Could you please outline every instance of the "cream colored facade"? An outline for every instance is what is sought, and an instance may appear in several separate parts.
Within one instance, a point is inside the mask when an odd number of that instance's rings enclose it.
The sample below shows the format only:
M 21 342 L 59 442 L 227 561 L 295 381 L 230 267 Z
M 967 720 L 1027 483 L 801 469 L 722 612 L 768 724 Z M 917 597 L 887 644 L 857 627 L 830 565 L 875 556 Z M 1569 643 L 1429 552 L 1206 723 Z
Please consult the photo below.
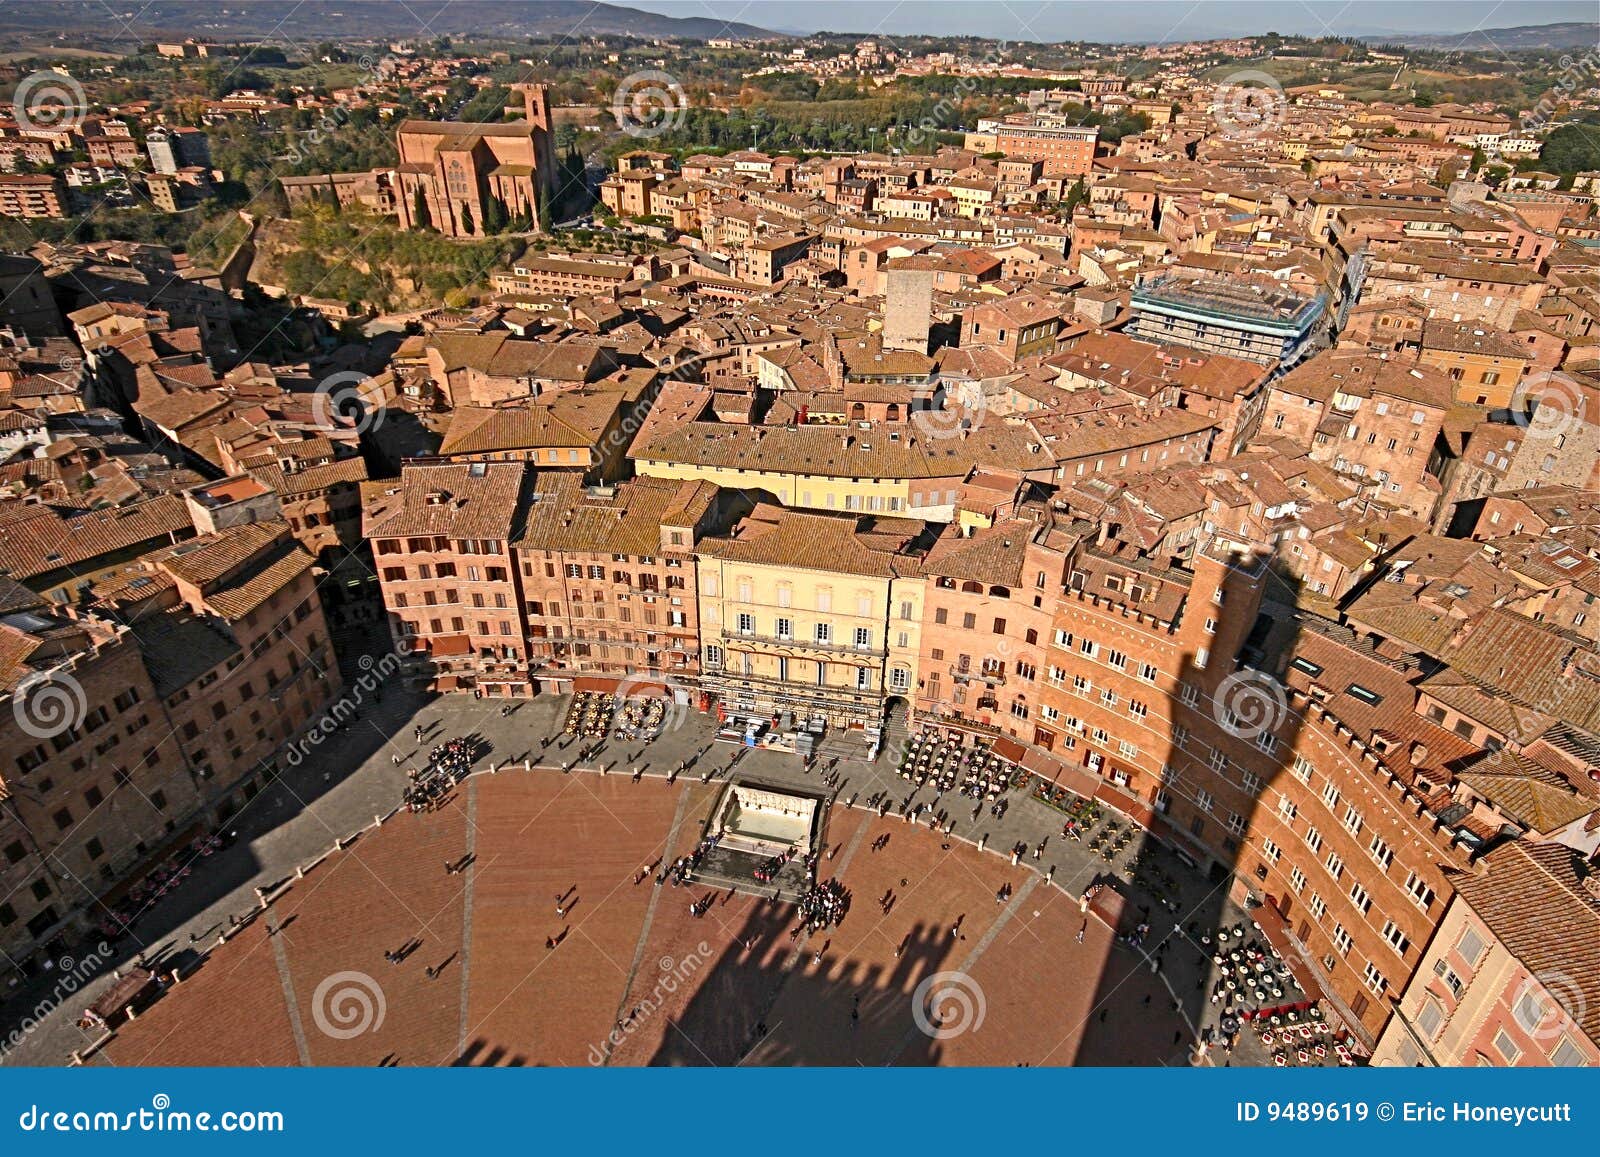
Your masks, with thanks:
M 743 469 L 690 462 L 676 462 L 641 457 L 634 460 L 637 472 L 644 476 L 676 480 L 703 480 L 730 490 L 765 490 L 786 506 L 829 512 L 873 512 L 915 517 L 935 517 L 937 511 L 931 513 L 913 500 L 911 478 L 850 477 L 795 473 L 776 470 Z
M 953 184 L 947 187 L 954 198 L 959 216 L 975 219 L 989 215 L 992 211 L 997 198 L 996 190 L 988 188 L 980 188 Z
M 1397 1066 L 1600 1066 L 1600 1047 L 1566 1014 L 1546 981 L 1563 989 L 1559 997 L 1571 1001 L 1579 982 L 1557 969 L 1536 975 L 1494 935 L 1460 896 L 1455 896 L 1374 1049 L 1371 1064 Z
M 773 715 L 792 710 L 800 718 L 826 717 L 831 726 L 874 726 L 882 720 L 891 697 L 910 699 L 916 686 L 924 582 L 921 577 L 890 577 L 781 565 L 768 565 L 701 554 L 698 599 L 702 639 L 702 688 L 715 694 L 720 705 L 733 713 Z

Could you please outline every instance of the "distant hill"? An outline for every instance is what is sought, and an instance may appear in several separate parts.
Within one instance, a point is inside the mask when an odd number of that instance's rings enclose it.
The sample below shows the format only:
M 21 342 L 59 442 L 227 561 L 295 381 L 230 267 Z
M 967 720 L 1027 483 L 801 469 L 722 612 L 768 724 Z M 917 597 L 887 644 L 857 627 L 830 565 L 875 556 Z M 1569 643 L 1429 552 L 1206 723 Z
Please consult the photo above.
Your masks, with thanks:
M 70 32 L 122 40 L 182 39 L 213 40 L 252 40 L 305 45 L 330 40 L 392 40 L 471 35 L 490 36 L 569 35 L 575 41 L 588 34 L 620 34 L 646 38 L 706 39 L 710 38 L 757 39 L 775 35 L 755 26 L 702 17 L 678 18 L 590 0 L 452 0 L 412 0 L 409 4 L 394 0 L 261 0 L 225 5 L 212 0 L 159 0 L 145 5 L 107 4 L 99 0 L 58 0 L 52 3 L 7 4 L 0 11 L 0 32 Z
M 1367 35 L 1359 38 L 1368 43 L 1400 45 L 1413 48 L 1437 50 L 1506 51 L 1542 49 L 1594 49 L 1600 46 L 1600 23 L 1571 22 L 1488 29 L 1466 32 L 1430 34 L 1397 33 L 1385 35 Z

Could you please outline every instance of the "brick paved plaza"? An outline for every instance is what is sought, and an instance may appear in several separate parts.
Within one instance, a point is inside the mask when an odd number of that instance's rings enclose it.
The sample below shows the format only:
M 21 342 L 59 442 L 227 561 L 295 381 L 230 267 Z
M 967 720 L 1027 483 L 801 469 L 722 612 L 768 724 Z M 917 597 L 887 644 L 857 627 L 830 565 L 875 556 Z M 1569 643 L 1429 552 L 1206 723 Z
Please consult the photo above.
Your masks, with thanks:
M 841 1064 L 1184 1063 L 1186 1031 L 1160 981 L 1096 921 L 1079 945 L 1079 904 L 1029 870 L 894 818 L 881 819 L 861 809 L 836 812 L 829 835 L 839 848 L 822 875 L 836 874 L 853 892 L 853 910 L 840 927 L 794 941 L 792 905 L 723 892 L 705 917 L 691 917 L 688 903 L 705 889 L 638 882 L 641 867 L 692 848 L 715 788 L 690 781 L 517 770 L 473 777 L 438 813 L 398 816 L 325 861 L 92 1059 L 113 1064 Z M 924 977 L 955 971 L 972 1004 L 929 1036 L 913 1019 L 913 996 Z M 339 989 L 359 988 L 369 997 L 371 1030 L 341 1039 L 364 1020 L 339 1020 Z M 383 956 L 415 936 L 422 944 L 399 965 Z M 887 918 L 874 903 L 888 888 L 900 897 Z M 1016 890 L 1009 904 L 997 904 L 994 892 L 1008 881 Z M 449 874 L 444 863 L 473 856 L 464 872 Z
M 181 892 L 137 930 L 145 957 L 179 969 L 184 982 L 87 1060 L 92 1064 L 1189 1064 L 1196 1027 L 1207 1024 L 1200 953 L 1175 937 L 1156 976 L 1144 954 L 1115 944 L 1110 928 L 1079 913 L 1078 895 L 1106 864 L 1059 836 L 1060 815 L 1016 793 L 1004 818 L 973 817 L 966 799 L 945 799 L 956 824 L 950 837 L 899 818 L 900 803 L 933 799 L 896 777 L 892 758 L 842 759 L 820 878 L 838 877 L 853 895 L 842 926 L 792 940 L 793 906 L 724 892 L 700 919 L 687 910 L 707 889 L 634 882 L 645 867 L 692 850 L 735 748 L 712 741 L 714 722 L 690 711 L 650 744 L 611 742 L 585 762 L 559 739 L 568 699 L 543 697 L 511 711 L 461 695 L 418 701 L 393 692 L 334 746 L 324 748 L 238 819 L 241 843 L 217 858 L 216 898 L 186 913 Z M 261 912 L 252 887 L 278 883 L 398 802 L 407 768 L 443 737 L 478 737 L 478 772 L 436 813 L 397 815 L 313 867 Z M 103 980 L 27 1037 L 9 1060 L 57 1064 L 91 1039 L 69 1022 Z M 825 792 L 793 754 L 749 750 L 736 774 Z M 1225 918 L 1218 886 L 1195 878 L 1184 885 L 1184 918 L 1208 927 Z M 383 1019 L 359 1034 L 359 1001 L 340 1008 L 341 974 L 354 974 Z M 200 956 L 232 918 L 249 921 L 224 947 Z M 1044 853 L 1012 867 L 1009 848 L 1044 840 Z M 883 789 L 893 801 L 886 819 L 858 804 Z M 422 943 L 398 965 L 384 957 L 416 937 Z M 912 1013 L 932 1002 L 940 1017 L 920 1029 Z M 1157 913 L 1148 952 L 1172 926 Z M 665 776 L 684 761 L 696 761 L 672 784 Z M 887 918 L 878 904 L 888 891 L 896 900 Z M 1005 905 L 994 897 L 1004 883 L 1015 890 Z M 449 875 L 443 865 L 467 858 L 465 870 Z M 572 893 L 561 917 L 555 898 Z

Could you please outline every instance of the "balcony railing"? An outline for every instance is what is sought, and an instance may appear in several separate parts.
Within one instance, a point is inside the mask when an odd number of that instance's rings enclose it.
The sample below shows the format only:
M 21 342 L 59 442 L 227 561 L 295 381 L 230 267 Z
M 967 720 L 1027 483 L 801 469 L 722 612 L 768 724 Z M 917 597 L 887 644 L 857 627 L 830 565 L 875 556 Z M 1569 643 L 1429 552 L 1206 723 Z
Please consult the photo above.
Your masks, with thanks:
M 733 631 L 724 631 L 722 636 L 725 643 L 732 646 L 741 643 L 756 643 L 797 650 L 815 651 L 864 657 L 882 657 L 887 653 L 885 648 L 875 644 L 859 645 L 834 642 L 824 643 L 801 637 L 790 637 Z
M 1002 669 L 962 669 L 952 664 L 949 668 L 949 673 L 956 682 L 961 683 L 983 682 L 1004 685 L 1006 681 L 1006 672 Z

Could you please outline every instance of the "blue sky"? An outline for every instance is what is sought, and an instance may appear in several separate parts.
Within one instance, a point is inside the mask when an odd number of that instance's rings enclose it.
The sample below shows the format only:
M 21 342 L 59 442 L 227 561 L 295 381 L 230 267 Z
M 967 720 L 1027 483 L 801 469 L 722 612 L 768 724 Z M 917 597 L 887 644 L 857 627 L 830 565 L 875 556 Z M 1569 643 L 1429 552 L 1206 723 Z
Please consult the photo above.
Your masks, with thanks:
M 627 0 L 614 0 L 627 6 L 675 16 L 713 17 L 778 30 L 986 36 L 1017 40 L 1134 40 L 1200 39 L 1272 31 L 1284 33 L 1358 35 L 1406 32 L 1444 33 L 1569 21 L 1596 21 L 1600 8 L 1593 0 L 1417 0 L 1405 4 L 1386 0 L 1124 0 L 903 0 Z

